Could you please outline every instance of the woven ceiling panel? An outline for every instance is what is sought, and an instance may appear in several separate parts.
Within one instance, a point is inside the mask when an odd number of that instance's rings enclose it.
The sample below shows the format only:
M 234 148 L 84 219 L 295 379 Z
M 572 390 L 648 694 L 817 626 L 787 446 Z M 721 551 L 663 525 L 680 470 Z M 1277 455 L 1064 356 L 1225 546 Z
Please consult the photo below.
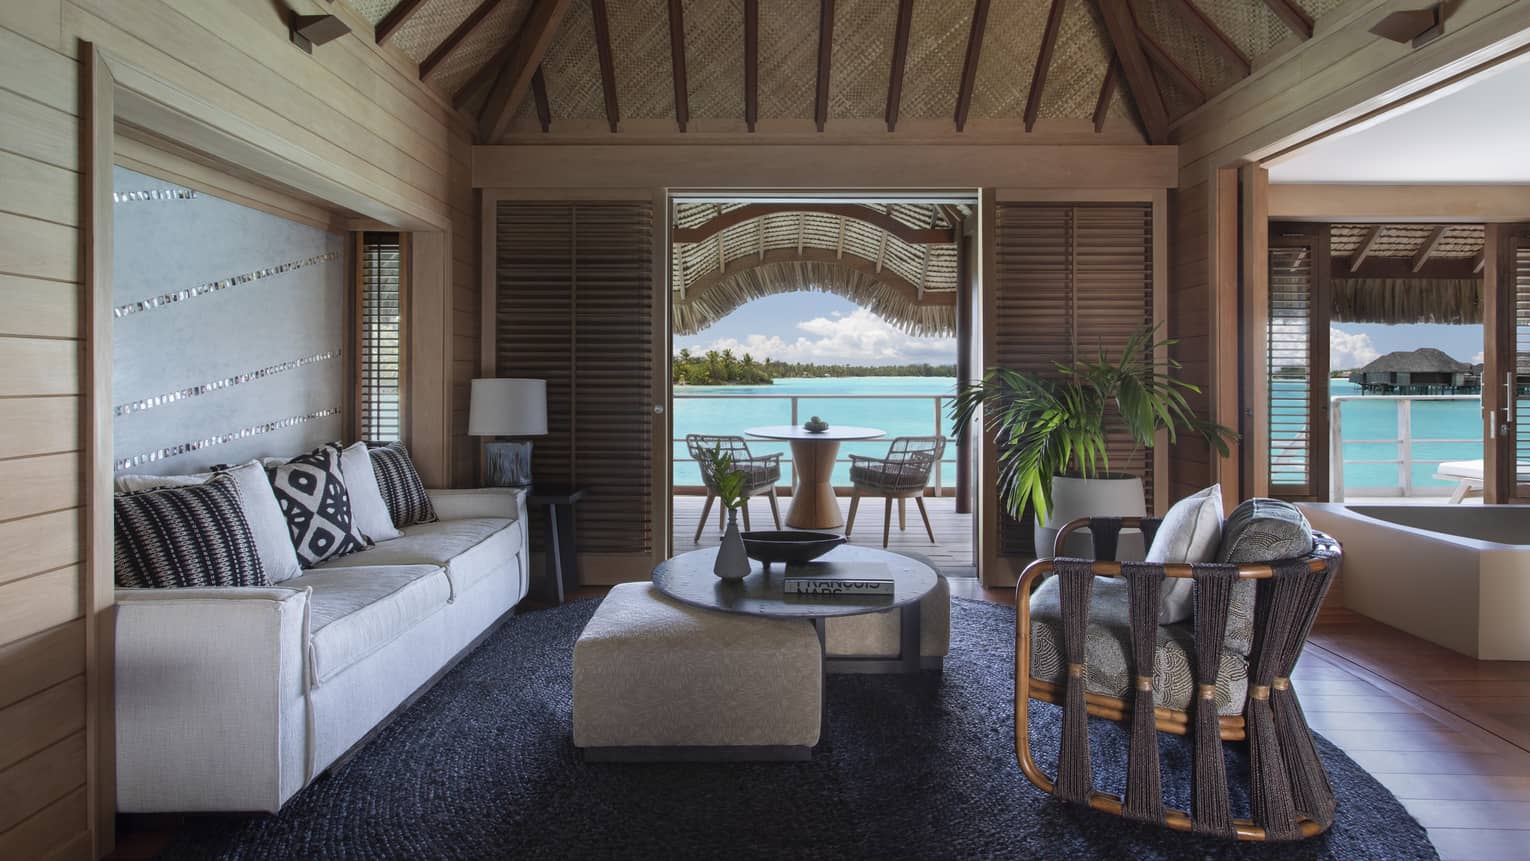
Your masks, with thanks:
M 988 15 L 970 112 L 971 116 L 980 118 L 1019 117 L 1023 115 L 1052 0 L 994 0 Z
M 689 110 L 692 117 L 738 119 L 744 117 L 743 32 L 743 0 L 683 0 L 685 27 Z
M 1250 58 L 1258 58 L 1292 33 L 1265 3 L 1250 3 L 1243 0 L 1192 0 L 1199 9 Z
M 1153 73 L 1163 97 L 1165 106 L 1171 120 L 1175 120 L 1200 106 L 1196 96 L 1181 89 L 1170 77 L 1154 67 Z
M 397 5 L 398 0 L 348 0 L 348 5 L 366 19 L 374 26 L 381 21 L 383 17 Z
M 1088 0 L 1068 0 L 1046 82 L 1038 116 L 1044 118 L 1083 118 L 1092 117 L 1104 79 L 1110 56 L 1104 34 L 1103 24 L 1096 18 L 1094 5 Z
M 820 5 L 818 0 L 770 0 L 759 4 L 758 86 L 759 114 L 760 118 L 810 118 L 814 116 L 815 104 Z
M 666 0 L 622 0 L 607 3 L 619 109 L 623 118 L 674 118 L 673 70 L 669 20 Z
M 1138 25 L 1183 68 L 1206 92 L 1212 92 L 1236 79 L 1237 75 L 1196 31 L 1192 30 L 1183 17 L 1166 0 L 1147 0 L 1136 4 Z M 1155 66 L 1160 82 L 1167 77 Z M 1252 8 L 1252 4 L 1244 2 L 1245 6 Z M 1179 111 L 1171 111 L 1171 115 L 1177 115 Z
M 882 117 L 885 113 L 898 6 L 896 0 L 839 0 L 835 8 L 834 41 L 831 66 L 829 112 L 830 117 L 859 118 Z
M 544 58 L 543 66 L 551 115 L 555 124 L 559 119 L 599 119 L 605 117 L 604 97 L 590 0 L 575 0 L 570 5 L 557 34 Z M 613 4 L 607 3 L 608 11 Z
M 447 93 L 453 93 L 483 66 L 490 62 L 495 52 L 508 42 L 521 25 L 531 4 L 531 0 L 504 0 L 433 70 L 427 81 Z
M 973 4 L 967 0 L 944 0 L 940 2 L 915 3 L 900 111 L 901 117 L 928 118 L 953 116 L 970 32 Z
M 1368 253 L 1369 257 L 1409 258 L 1418 252 L 1436 226 L 1435 224 L 1384 224 L 1377 241 Z M 1481 225 L 1448 225 L 1431 255 L 1432 258 L 1471 258 L 1482 250 L 1485 243 L 1485 228 Z M 1330 229 L 1330 252 L 1337 257 L 1354 254 L 1374 226 L 1369 224 L 1333 224 Z
M 477 5 L 478 0 L 426 0 L 404 24 L 398 28 L 388 41 L 417 62 L 421 61 L 465 19 Z
M 1343 4 L 1346 0 L 1297 0 L 1297 4 L 1305 10 L 1315 21 Z

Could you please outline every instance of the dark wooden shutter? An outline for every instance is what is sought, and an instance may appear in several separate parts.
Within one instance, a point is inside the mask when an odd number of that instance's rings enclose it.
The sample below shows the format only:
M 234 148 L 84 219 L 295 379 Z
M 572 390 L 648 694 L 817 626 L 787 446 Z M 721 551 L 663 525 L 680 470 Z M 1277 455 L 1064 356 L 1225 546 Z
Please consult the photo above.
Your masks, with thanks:
M 654 547 L 652 515 L 654 367 L 652 315 L 654 311 L 653 207 L 651 203 L 607 202 L 499 202 L 497 209 L 496 294 L 496 376 L 546 379 L 549 435 L 534 440 L 533 472 L 537 481 L 575 484 L 590 488 L 591 494 L 576 507 L 579 549 L 585 563 L 600 555 L 650 557 Z M 539 550 L 543 530 L 536 528 L 534 542 Z
M 1505 270 L 1513 309 L 1510 336 L 1512 359 L 1507 366 L 1513 369 L 1512 384 L 1505 386 L 1505 393 L 1512 392 L 1512 457 L 1503 459 L 1513 500 L 1517 502 L 1530 501 L 1530 470 L 1519 466 L 1530 462 L 1530 230 L 1521 227 L 1503 229 Z M 1484 379 L 1483 386 L 1497 385 L 1505 381 Z
M 1152 212 L 1149 204 L 1090 205 L 1086 206 L 1002 204 L 997 207 L 996 274 L 994 317 L 996 354 L 991 364 L 1039 374 L 1055 374 L 1055 363 L 1094 356 L 1103 348 L 1107 355 L 1116 356 L 1126 338 L 1152 320 L 1153 272 Z M 1110 471 L 1142 475 L 1151 512 L 1153 477 L 1151 453 L 1136 448 L 1122 429 L 1109 434 Z M 1000 514 L 1000 553 L 1007 556 L 1035 556 L 1031 511 L 1019 520 Z
M 1330 317 L 1329 262 L 1327 228 L 1323 225 L 1274 224 L 1270 228 L 1267 363 L 1269 457 L 1266 467 L 1271 497 L 1320 502 L 1329 495 L 1328 324 Z
M 369 233 L 362 236 L 357 318 L 359 326 L 357 334 L 358 354 L 356 359 L 358 408 L 357 429 L 361 439 L 392 442 L 403 438 L 402 378 L 404 357 L 402 322 L 405 318 L 402 249 L 399 233 Z

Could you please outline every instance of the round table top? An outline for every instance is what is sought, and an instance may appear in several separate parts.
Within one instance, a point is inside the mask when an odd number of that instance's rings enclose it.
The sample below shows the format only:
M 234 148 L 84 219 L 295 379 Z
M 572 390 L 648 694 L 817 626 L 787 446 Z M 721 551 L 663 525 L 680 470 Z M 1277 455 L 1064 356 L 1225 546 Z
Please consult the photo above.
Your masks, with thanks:
M 750 560 L 751 573 L 741 580 L 729 581 L 717 577 L 712 571 L 718 548 L 705 548 L 687 552 L 660 563 L 653 571 L 652 580 L 660 591 L 680 602 L 705 609 L 771 618 L 819 618 L 857 615 L 884 611 L 919 601 L 933 589 L 937 582 L 936 572 L 927 565 L 912 558 L 872 548 L 841 545 L 823 556 L 818 561 L 886 563 L 888 577 L 894 581 L 894 594 L 886 597 L 859 596 L 855 598 L 809 595 L 784 595 L 783 590 L 784 565 L 775 564 L 767 572 L 759 561 Z
M 780 440 L 810 440 L 833 441 L 878 439 L 886 435 L 884 430 L 868 427 L 846 426 L 831 426 L 823 432 L 810 432 L 797 425 L 780 425 L 749 428 L 745 432 L 748 436 L 765 439 Z

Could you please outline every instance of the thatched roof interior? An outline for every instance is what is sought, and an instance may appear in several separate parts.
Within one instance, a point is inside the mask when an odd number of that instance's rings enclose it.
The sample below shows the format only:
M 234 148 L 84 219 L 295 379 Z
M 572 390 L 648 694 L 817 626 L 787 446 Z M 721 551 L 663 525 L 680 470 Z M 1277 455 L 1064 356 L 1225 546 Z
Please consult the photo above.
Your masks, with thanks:
M 1426 223 L 1374 224 L 1345 223 L 1329 225 L 1333 321 L 1393 324 L 1424 323 L 1453 324 L 1481 324 L 1483 317 L 1482 259 L 1486 230 L 1481 224 L 1430 224 Z
M 1429 258 L 1472 258 L 1483 250 L 1486 229 L 1480 224 L 1451 224 L 1403 223 L 1399 224 L 1333 224 L 1330 230 L 1330 253 L 1335 256 L 1351 256 L 1366 242 L 1372 230 L 1379 230 L 1377 237 L 1368 250 L 1368 256 L 1379 257 L 1411 258 L 1419 252 L 1437 229 L 1441 230 L 1441 236 L 1429 253 Z
M 826 122 L 864 121 L 947 131 L 1017 126 L 1029 132 L 1036 121 L 1093 121 L 1097 131 L 1112 122 L 1141 124 L 1153 136 L 1164 137 L 1166 124 L 1138 121 L 1144 89 L 1171 121 L 1249 74 L 1255 62 L 1311 33 L 1313 22 L 1338 5 L 1340 0 L 1134 0 L 1127 5 L 1125 26 L 1113 31 L 1095 0 L 764 0 L 754 29 L 757 75 L 755 116 L 763 129 L 808 133 Z M 421 66 L 422 78 L 469 111 L 480 111 L 502 67 L 514 66 L 518 39 L 535 45 L 539 24 L 552 28 L 549 44 L 528 53 L 541 73 L 538 86 L 521 89 L 508 137 L 624 131 L 639 129 L 737 131 L 751 110 L 746 95 L 746 0 L 572 0 L 562 12 L 538 16 L 538 0 L 346 0 L 377 28 L 374 37 L 392 44 Z M 1144 64 L 1113 64 L 1123 47 Z

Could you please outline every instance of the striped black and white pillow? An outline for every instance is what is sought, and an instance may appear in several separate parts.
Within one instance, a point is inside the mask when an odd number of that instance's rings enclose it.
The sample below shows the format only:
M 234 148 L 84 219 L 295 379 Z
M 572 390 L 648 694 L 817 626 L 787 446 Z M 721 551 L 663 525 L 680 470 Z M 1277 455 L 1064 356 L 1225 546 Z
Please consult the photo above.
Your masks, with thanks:
M 336 446 L 326 445 L 267 470 L 272 489 L 288 525 L 289 533 L 301 565 L 306 568 L 334 558 L 366 549 L 371 543 L 355 524 L 349 495 L 341 466 L 341 453 Z
M 172 487 L 118 495 L 114 498 L 114 564 L 116 585 L 127 588 L 219 586 L 226 587 L 270 585 L 249 526 L 236 479 L 222 473 L 199 485 Z
M 385 445 L 369 448 L 378 485 L 395 527 L 399 528 L 420 523 L 435 522 L 437 518 L 423 484 L 402 442 L 392 442 Z

